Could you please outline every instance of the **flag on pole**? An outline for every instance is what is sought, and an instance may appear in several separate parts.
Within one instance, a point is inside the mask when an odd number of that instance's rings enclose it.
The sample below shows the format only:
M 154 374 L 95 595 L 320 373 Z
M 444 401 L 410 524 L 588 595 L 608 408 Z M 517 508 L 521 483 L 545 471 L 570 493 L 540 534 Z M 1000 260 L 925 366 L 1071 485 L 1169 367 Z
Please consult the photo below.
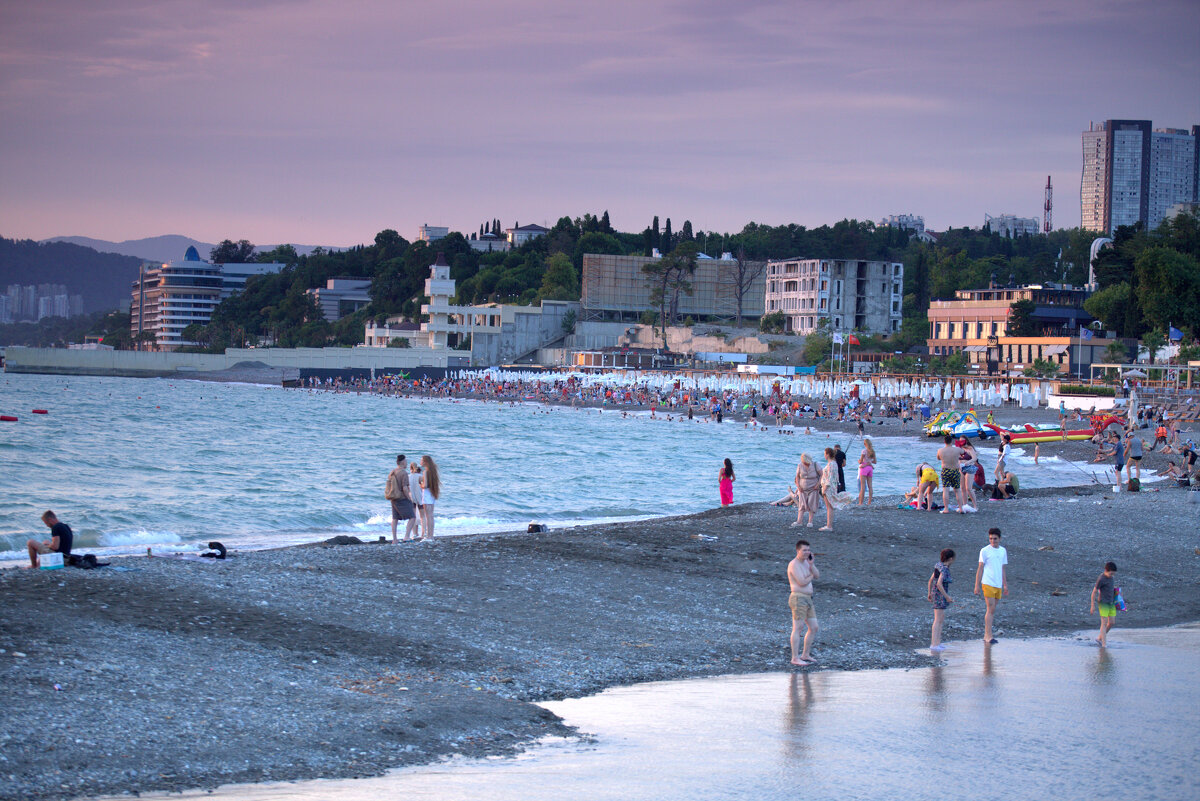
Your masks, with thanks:
M 834 333 L 832 337 L 832 343 L 840 345 L 844 343 L 843 337 L 841 333 Z
M 1183 335 L 1181 330 L 1176 328 L 1172 326 L 1169 326 L 1169 340 L 1172 341 L 1181 340 Z
M 1084 326 L 1080 326 L 1080 338 L 1085 341 L 1090 340 L 1094 337 L 1091 330 Z
M 852 345 L 859 345 L 861 344 L 858 338 L 854 334 L 850 334 L 848 338 L 848 343 Z

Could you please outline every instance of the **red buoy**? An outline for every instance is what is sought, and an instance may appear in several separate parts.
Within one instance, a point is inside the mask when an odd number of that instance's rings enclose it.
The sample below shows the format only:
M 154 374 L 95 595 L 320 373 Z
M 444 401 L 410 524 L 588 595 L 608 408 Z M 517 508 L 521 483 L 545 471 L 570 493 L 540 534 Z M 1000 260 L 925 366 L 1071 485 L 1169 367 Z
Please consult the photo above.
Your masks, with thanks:
M 4 415 L 0 415 L 0 421 L 14 422 L 19 420 L 16 416 Z
M 32 412 L 34 414 L 39 414 L 44 415 L 48 414 L 48 411 L 44 409 L 33 409 Z

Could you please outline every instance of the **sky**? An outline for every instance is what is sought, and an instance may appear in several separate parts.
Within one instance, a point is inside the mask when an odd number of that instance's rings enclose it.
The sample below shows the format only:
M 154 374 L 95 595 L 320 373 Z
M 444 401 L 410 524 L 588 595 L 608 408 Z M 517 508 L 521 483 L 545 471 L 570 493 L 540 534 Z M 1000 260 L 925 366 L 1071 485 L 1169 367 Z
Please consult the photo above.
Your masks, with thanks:
M 1075 227 L 1080 219 L 1081 131 L 1111 118 L 1151 119 L 1157 128 L 1200 125 L 1200 2 L 1071 0 L 773 2 L 766 0 L 419 2 L 404 0 L 5 0 L 0 3 L 0 236 L 33 239 L 73 235 L 119 240 L 174 233 L 201 239 L 344 246 L 368 241 L 387 227 L 412 240 L 423 222 L 469 233 L 496 217 L 507 227 L 607 211 L 618 230 L 642 231 L 655 215 L 705 231 L 735 232 L 749 222 L 818 226 L 845 218 L 878 220 L 890 214 L 921 213 L 931 229 L 982 225 L 985 213 L 1041 217 L 1046 176 L 1053 177 L 1055 227 Z

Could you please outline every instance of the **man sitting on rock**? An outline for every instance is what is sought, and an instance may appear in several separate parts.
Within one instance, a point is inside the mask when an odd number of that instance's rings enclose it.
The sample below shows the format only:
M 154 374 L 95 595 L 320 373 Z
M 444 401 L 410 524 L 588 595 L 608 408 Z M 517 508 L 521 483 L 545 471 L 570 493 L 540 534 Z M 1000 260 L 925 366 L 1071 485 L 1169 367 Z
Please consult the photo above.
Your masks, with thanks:
M 39 554 L 58 553 L 63 555 L 65 564 L 66 557 L 70 554 L 73 540 L 73 533 L 70 527 L 59 520 L 53 511 L 47 510 L 42 516 L 42 520 L 51 530 L 51 538 L 40 542 L 33 539 L 28 540 L 27 546 L 32 568 L 37 569 L 39 565 Z

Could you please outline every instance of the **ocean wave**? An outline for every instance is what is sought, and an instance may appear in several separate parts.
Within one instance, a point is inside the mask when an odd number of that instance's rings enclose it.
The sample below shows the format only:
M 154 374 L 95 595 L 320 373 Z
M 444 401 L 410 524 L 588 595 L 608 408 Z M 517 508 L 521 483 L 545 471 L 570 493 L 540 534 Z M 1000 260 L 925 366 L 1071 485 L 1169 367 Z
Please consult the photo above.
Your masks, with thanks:
M 185 540 L 177 534 L 169 531 L 157 531 L 138 530 L 132 531 L 103 532 L 95 539 L 98 545 L 108 547 L 135 545 L 156 545 L 181 543 Z

